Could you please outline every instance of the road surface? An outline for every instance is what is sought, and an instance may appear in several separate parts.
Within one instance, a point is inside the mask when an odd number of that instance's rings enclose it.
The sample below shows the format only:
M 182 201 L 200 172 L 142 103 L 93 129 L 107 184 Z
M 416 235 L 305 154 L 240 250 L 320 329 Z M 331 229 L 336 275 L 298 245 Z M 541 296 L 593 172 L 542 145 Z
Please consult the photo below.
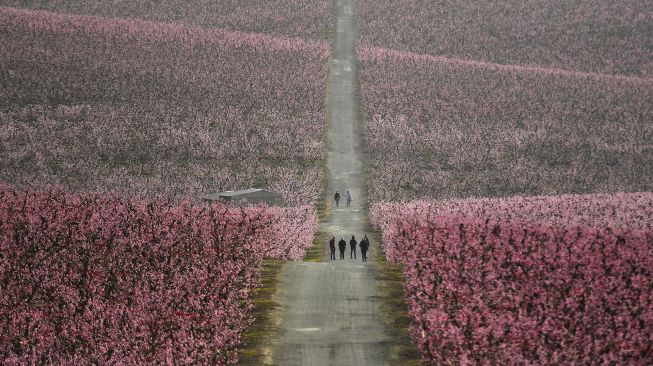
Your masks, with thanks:
M 270 341 L 271 347 L 266 363 L 285 366 L 384 365 L 388 356 L 388 345 L 390 341 L 379 314 L 380 300 L 377 289 L 376 273 L 377 269 L 373 261 L 362 263 L 359 249 L 357 261 L 349 259 L 349 245 L 347 245 L 346 260 L 329 261 L 329 255 L 325 252 L 323 262 L 293 262 L 286 265 L 279 276 L 279 285 L 274 299 L 280 306 L 278 330 Z M 363 141 L 358 124 L 358 104 L 356 56 L 355 52 L 356 32 L 356 0 L 336 0 L 336 30 L 329 76 L 328 95 L 329 124 L 327 165 L 329 178 L 327 194 L 331 197 L 337 189 L 342 195 L 340 208 L 333 208 L 327 221 L 321 224 L 321 230 L 336 237 L 336 241 L 343 237 L 348 242 L 353 234 L 360 241 L 367 223 L 367 213 L 365 208 L 366 192 L 364 177 L 365 168 L 361 146 Z M 350 190 L 354 198 L 351 208 L 345 207 L 344 192 Z M 372 242 L 371 255 L 378 247 L 378 243 Z

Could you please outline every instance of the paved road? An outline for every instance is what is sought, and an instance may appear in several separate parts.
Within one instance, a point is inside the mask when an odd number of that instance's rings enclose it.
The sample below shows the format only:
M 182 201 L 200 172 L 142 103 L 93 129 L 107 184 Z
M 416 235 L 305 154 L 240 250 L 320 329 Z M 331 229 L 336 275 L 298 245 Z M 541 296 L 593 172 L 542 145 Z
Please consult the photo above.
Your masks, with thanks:
M 377 366 L 385 364 L 389 339 L 379 316 L 379 300 L 375 275 L 377 269 L 373 262 L 361 263 L 359 250 L 357 260 L 349 260 L 349 245 L 345 260 L 329 261 L 328 252 L 324 256 L 324 263 L 297 262 L 286 264 L 279 277 L 279 286 L 274 300 L 281 305 L 277 335 L 272 338 L 268 362 L 275 365 L 329 366 L 340 365 L 355 366 L 372 365 Z M 362 137 L 356 122 L 358 115 L 358 104 L 355 44 L 356 36 L 355 12 L 356 6 L 355 0 L 335 0 L 337 12 L 337 26 L 330 68 L 328 102 L 330 125 L 327 163 L 329 175 L 328 191 L 329 197 L 338 189 L 343 195 L 340 208 L 333 209 L 327 222 L 321 224 L 321 230 L 336 236 L 338 241 L 342 236 L 348 241 L 353 233 L 360 240 L 367 224 L 367 212 L 361 202 L 365 202 L 366 192 L 362 173 L 365 168 L 361 149 Z M 344 207 L 344 193 L 348 189 L 355 198 L 351 208 Z

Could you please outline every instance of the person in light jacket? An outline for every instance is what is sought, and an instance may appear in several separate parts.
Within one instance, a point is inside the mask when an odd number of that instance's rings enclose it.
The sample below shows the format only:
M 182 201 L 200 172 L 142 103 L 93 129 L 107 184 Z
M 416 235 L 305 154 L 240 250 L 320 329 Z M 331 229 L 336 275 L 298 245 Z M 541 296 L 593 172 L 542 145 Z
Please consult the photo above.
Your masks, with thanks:
M 351 202 L 353 199 L 353 198 L 350 192 L 347 190 L 345 195 L 346 201 L 347 208 L 348 207 L 350 207 Z

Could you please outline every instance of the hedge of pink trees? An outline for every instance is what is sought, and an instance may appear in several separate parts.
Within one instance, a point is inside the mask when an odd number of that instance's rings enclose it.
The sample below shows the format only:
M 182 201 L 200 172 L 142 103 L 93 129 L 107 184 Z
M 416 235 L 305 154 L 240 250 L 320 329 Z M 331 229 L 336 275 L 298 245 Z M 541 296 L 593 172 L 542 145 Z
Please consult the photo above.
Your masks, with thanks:
M 168 0 L 152 2 L 111 0 L 101 1 L 94 0 L 52 1 L 0 0 L 2 6 L 43 10 L 79 15 L 92 15 L 121 18 L 135 18 L 160 22 L 170 22 L 229 30 L 283 36 L 298 37 L 306 39 L 326 40 L 332 29 L 332 3 L 327 1 L 306 0 L 247 1 L 235 0 L 212 1 L 208 0 Z
M 371 201 L 395 201 L 425 198 L 449 198 L 601 192 L 648 191 L 653 188 L 653 126 L 649 121 L 653 120 L 653 79 L 617 76 L 519 66 L 506 66 L 477 62 L 454 61 L 434 56 L 424 56 L 361 46 L 359 50 L 361 92 L 364 132 L 370 154 L 369 190 Z
M 181 197 L 214 191 L 247 188 L 257 186 L 281 191 L 290 205 L 311 204 L 322 192 L 322 170 L 318 162 L 323 160 L 324 94 L 329 48 L 328 43 L 167 23 L 60 14 L 0 7 L 0 60 L 3 86 L 0 90 L 0 181 L 23 185 L 60 184 L 77 190 L 106 191 L 145 196 Z
M 578 226 L 597 229 L 610 228 L 621 230 L 634 229 L 653 230 L 653 192 L 640 192 L 639 193 L 591 194 L 575 195 L 571 194 L 551 196 L 518 196 L 503 198 L 478 198 L 456 199 L 438 201 L 430 200 L 413 201 L 406 203 L 386 203 L 373 205 L 370 217 L 380 228 L 406 214 L 421 216 L 428 221 L 435 217 L 446 216 L 467 217 L 471 216 L 513 221 L 543 223 L 554 226 Z
M 265 257 L 299 259 L 311 241 L 317 220 L 310 207 L 278 208 L 253 207 L 244 209 L 186 201 L 173 205 L 157 200 L 126 199 L 110 195 L 70 193 L 57 187 L 39 191 L 18 189 L 3 185 L 0 189 L 0 362 L 4 365 L 51 364 L 91 365 L 158 364 L 176 365 L 197 364 L 234 364 L 237 359 L 236 349 L 243 331 L 251 322 L 249 293 L 258 282 L 261 259 Z
M 600 195 L 532 198 L 514 198 L 503 200 L 420 202 L 402 205 L 376 205 L 372 215 L 383 231 L 383 241 L 389 260 L 405 265 L 405 290 L 413 321 L 410 331 L 425 360 L 438 365 L 524 365 L 596 364 L 639 365 L 650 364 L 653 360 L 653 235 L 651 228 L 653 193 L 619 195 L 610 199 Z
M 360 0 L 358 13 L 361 44 L 376 46 L 422 54 L 438 55 L 458 59 L 483 61 L 501 64 L 522 64 L 612 74 L 653 77 L 653 52 L 650 35 L 653 31 L 653 14 L 649 3 L 636 0 L 612 1 L 608 0 L 580 1 L 567 1 L 563 0 L 541 1 L 494 0 L 481 2 L 470 0 L 458 0 L 443 2 L 420 0 L 381 1 L 373 0 Z

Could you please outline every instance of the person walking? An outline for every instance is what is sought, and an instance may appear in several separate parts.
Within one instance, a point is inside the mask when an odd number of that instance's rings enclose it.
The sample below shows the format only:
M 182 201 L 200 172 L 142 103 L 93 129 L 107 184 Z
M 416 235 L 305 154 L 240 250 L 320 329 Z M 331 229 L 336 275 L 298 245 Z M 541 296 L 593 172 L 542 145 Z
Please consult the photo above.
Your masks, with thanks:
M 336 250 L 335 243 L 335 237 L 334 235 L 330 241 L 329 240 L 330 256 L 330 260 L 335 260 L 336 258 L 336 253 L 335 255 Z
M 347 208 L 348 207 L 350 207 L 351 202 L 353 199 L 353 198 L 350 192 L 347 190 L 345 195 L 346 201 Z
M 336 191 L 335 196 L 334 194 L 334 198 L 336 205 L 336 207 L 339 207 L 340 195 L 339 191 Z
M 352 235 L 352 237 L 350 241 L 350 259 L 356 259 L 356 248 L 357 242 L 355 239 L 354 235 Z
M 338 244 L 340 253 L 340 259 L 343 260 L 345 259 L 345 255 L 346 243 L 343 236 L 339 242 Z
M 360 247 L 362 255 L 362 262 L 366 262 L 367 260 L 367 252 L 369 248 L 369 240 L 366 234 L 365 233 L 365 237 L 361 240 Z

